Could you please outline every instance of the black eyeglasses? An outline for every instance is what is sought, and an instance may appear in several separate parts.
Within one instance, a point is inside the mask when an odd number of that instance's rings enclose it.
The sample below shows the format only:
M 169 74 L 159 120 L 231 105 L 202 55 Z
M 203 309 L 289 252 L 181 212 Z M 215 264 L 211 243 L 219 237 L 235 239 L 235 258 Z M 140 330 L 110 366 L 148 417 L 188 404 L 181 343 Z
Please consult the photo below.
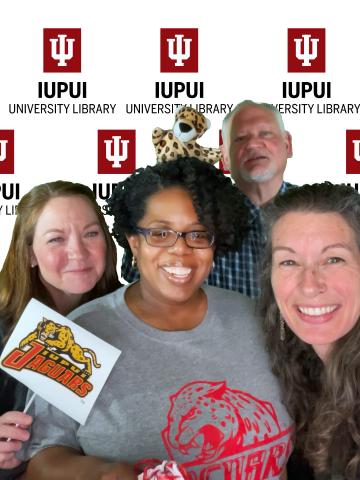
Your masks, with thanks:
M 200 249 L 209 248 L 214 244 L 215 235 L 207 231 L 200 231 L 178 232 L 170 229 L 150 228 L 145 228 L 137 227 L 136 231 L 144 236 L 148 245 L 156 247 L 170 247 L 175 244 L 179 237 L 183 237 L 188 247 L 193 248 L 198 248 Z

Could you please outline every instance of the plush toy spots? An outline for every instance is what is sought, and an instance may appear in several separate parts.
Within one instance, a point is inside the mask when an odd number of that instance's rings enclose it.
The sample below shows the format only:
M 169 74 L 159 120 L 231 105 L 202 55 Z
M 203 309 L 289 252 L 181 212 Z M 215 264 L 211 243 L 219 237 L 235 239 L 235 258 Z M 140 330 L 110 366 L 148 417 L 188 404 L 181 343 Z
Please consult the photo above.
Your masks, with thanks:
M 220 160 L 221 156 L 221 152 L 220 148 L 205 148 L 199 145 L 196 140 L 203 135 L 210 126 L 210 121 L 202 114 L 198 112 L 193 108 L 184 106 L 179 108 L 176 114 L 174 126 L 172 130 L 164 130 L 160 128 L 154 128 L 152 135 L 152 139 L 155 149 L 158 164 L 165 161 L 173 160 L 182 156 L 188 156 L 195 157 L 210 164 L 214 164 Z

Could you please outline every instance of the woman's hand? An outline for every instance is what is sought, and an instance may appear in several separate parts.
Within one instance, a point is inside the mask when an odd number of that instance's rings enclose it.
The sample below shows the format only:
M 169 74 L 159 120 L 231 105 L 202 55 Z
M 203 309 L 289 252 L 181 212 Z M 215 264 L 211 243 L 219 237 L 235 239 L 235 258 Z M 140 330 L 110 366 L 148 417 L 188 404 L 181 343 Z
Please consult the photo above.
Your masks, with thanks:
M 24 413 L 16 411 L 10 411 L 0 416 L 0 468 L 5 469 L 9 469 L 17 467 L 22 462 L 16 458 L 15 453 L 20 450 L 23 442 L 28 440 L 30 436 L 28 429 L 33 421 L 32 417 Z

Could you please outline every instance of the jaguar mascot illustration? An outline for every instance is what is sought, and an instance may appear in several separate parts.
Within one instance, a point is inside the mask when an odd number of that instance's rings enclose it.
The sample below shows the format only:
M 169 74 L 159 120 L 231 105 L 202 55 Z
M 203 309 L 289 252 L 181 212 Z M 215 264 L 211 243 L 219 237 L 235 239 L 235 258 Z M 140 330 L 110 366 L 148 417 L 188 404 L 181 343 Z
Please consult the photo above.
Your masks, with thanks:
M 176 159 L 182 156 L 188 156 L 195 157 L 210 164 L 214 164 L 220 160 L 222 155 L 220 148 L 206 148 L 199 145 L 196 140 L 204 134 L 210 127 L 210 122 L 207 118 L 192 107 L 183 106 L 178 109 L 176 113 L 174 126 L 172 130 L 164 130 L 160 128 L 155 128 L 152 133 L 152 141 L 156 152 L 157 162 L 160 163 L 167 161 Z
M 34 340 L 38 340 L 46 346 L 49 350 L 59 354 L 66 354 L 76 363 L 84 365 L 84 371 L 90 376 L 92 373 L 92 362 L 95 368 L 99 368 L 102 366 L 97 363 L 96 353 L 91 349 L 82 347 L 76 343 L 70 327 L 56 323 L 43 317 L 43 320 L 38 324 L 36 329 L 27 336 L 19 343 L 19 347 L 22 349 L 32 341 Z M 91 358 L 85 355 L 86 353 L 90 354 Z
M 168 424 L 162 434 L 170 458 L 176 458 L 180 453 L 185 461 L 207 463 L 223 458 L 235 456 L 243 450 L 262 442 L 264 444 L 280 434 L 281 430 L 276 413 L 271 403 L 259 399 L 246 392 L 229 388 L 225 382 L 216 382 L 198 381 L 187 384 L 170 397 L 171 405 L 168 415 Z

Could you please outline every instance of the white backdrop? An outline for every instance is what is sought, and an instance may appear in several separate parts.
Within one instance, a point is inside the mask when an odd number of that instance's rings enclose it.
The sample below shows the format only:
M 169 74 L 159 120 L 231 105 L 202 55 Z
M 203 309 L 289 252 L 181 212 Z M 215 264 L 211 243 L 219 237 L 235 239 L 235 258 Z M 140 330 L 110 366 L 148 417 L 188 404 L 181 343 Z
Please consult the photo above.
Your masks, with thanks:
M 0 48 L 0 129 L 13 129 L 15 133 L 15 174 L 0 174 L 0 266 L 6 254 L 15 217 L 13 212 L 18 199 L 4 197 L 14 183 L 19 183 L 21 196 L 36 184 L 59 179 L 77 181 L 90 185 L 115 183 L 125 176 L 97 173 L 97 130 L 102 129 L 136 129 L 136 167 L 156 163 L 150 134 L 154 127 L 171 128 L 174 121 L 174 114 L 126 114 L 126 104 L 176 103 L 235 104 L 245 99 L 273 103 L 314 104 L 313 113 L 283 114 L 285 126 L 293 135 L 294 157 L 289 161 L 285 179 L 298 184 L 326 180 L 356 184 L 359 175 L 346 175 L 346 129 L 360 129 L 360 114 L 316 114 L 316 104 L 360 104 L 359 80 L 359 2 L 344 1 L 339 3 L 307 1 L 297 2 L 281 1 L 233 2 L 225 0 L 215 3 L 183 0 L 179 3 L 160 0 L 153 2 L 141 1 L 127 2 L 104 0 L 100 3 L 70 0 L 57 1 L 23 1 L 3 2 L 1 9 Z M 326 73 L 287 73 L 287 28 L 326 28 Z M 43 28 L 81 28 L 82 42 L 82 73 L 43 73 Z M 160 28 L 197 28 L 199 41 L 199 73 L 160 73 Z M 10 104 L 66 103 L 71 105 L 81 103 L 117 104 L 114 114 L 10 114 Z M 38 82 L 87 82 L 87 99 L 73 99 L 66 95 L 61 99 L 38 99 Z M 155 82 L 204 82 L 204 98 L 189 99 L 184 95 L 177 98 L 155 98 Z M 283 82 L 331 82 L 331 98 L 316 99 L 312 93 L 305 98 L 287 99 L 282 98 Z M 200 141 L 203 146 L 218 146 L 218 133 L 224 114 L 207 114 L 213 125 Z

